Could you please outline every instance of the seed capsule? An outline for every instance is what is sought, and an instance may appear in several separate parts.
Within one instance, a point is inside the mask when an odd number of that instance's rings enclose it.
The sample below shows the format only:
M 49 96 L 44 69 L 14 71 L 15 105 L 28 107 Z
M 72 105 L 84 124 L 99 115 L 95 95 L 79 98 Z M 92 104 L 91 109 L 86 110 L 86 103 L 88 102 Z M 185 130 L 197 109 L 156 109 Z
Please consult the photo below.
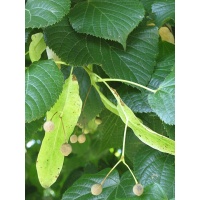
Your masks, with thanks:
M 78 136 L 78 142 L 80 143 L 84 143 L 86 140 L 86 136 L 83 134 L 82 134 Z
M 144 189 L 142 185 L 141 184 L 138 184 L 134 185 L 133 189 L 133 193 L 137 196 L 141 196 L 143 193 Z
M 91 193 L 94 195 L 98 195 L 102 193 L 102 185 L 100 184 L 94 184 L 91 188 Z
M 45 131 L 46 132 L 50 132 L 54 130 L 54 123 L 51 121 L 46 121 L 43 126 L 43 127 Z
M 77 135 L 71 135 L 70 140 L 71 143 L 75 143 L 79 140 L 78 139 Z
M 60 147 L 61 152 L 64 156 L 68 156 L 72 151 L 72 148 L 70 144 L 66 143 L 64 143 L 63 145 L 62 143 L 61 149 Z

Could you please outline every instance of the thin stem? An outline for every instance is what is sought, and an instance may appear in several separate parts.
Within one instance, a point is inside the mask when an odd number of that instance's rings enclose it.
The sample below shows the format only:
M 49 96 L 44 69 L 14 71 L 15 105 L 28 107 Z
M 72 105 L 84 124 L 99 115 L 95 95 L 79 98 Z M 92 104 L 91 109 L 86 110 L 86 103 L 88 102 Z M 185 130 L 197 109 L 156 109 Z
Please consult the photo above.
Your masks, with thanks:
M 91 84 L 87 92 L 86 97 L 84 101 L 83 107 L 82 108 L 82 112 L 84 110 L 88 97 L 92 86 Z
M 67 142 L 67 138 L 66 133 L 64 128 L 64 124 L 61 116 L 60 117 L 61 121 L 64 133 L 65 141 L 66 142 Z
M 73 72 L 73 67 L 71 67 L 70 76 Z
M 50 120 L 51 122 L 53 118 L 58 112 L 55 112 L 57 113 L 54 113 Z
M 126 163 L 124 159 L 123 161 L 124 165 L 128 168 L 134 179 L 136 184 L 138 184 L 138 182 L 132 171 L 128 165 Z
M 128 120 L 126 117 L 126 122 L 124 131 L 123 142 L 122 155 L 123 158 L 125 154 L 125 146 L 126 136 L 127 130 Z
M 115 165 L 108 173 L 104 179 L 102 180 L 101 184 L 102 186 L 107 178 L 111 173 L 117 166 L 122 160 L 121 158 Z
M 101 79 L 96 82 L 98 82 L 111 81 L 128 83 L 142 88 L 154 93 L 156 93 L 156 90 L 151 89 L 140 84 L 126 80 L 120 79 L 108 79 L 104 78 L 106 79 Z
M 60 64 L 68 66 L 70 65 L 62 61 L 53 61 L 57 64 Z
M 25 54 L 25 57 L 29 52 L 28 50 Z

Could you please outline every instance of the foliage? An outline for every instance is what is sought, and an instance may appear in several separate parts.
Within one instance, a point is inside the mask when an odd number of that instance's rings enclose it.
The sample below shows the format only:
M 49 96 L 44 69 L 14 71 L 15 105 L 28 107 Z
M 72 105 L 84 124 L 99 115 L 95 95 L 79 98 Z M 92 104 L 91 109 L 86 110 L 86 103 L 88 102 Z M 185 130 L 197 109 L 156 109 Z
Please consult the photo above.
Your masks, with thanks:
M 25 109 L 26 177 L 26 200 L 41 199 L 75 199 L 140 200 L 166 200 L 175 199 L 175 164 L 174 160 L 175 150 L 175 114 L 174 110 L 175 92 L 175 57 L 174 32 L 175 28 L 174 13 L 174 0 L 129 0 L 125 1 L 99 0 L 52 0 L 48 1 L 34 0 L 27 0 L 25 7 L 25 45 L 26 49 L 25 64 Z M 133 187 L 137 182 L 143 184 L 144 190 L 142 196 L 136 196 L 133 192 Z M 72 152 L 67 156 L 63 156 L 60 150 L 63 143 L 71 144 Z M 102 193 L 96 196 L 91 193 L 91 186 L 98 183 L 102 185 L 103 189 Z M 49 132 L 43 130 L 44 121 L 53 121 L 54 129 Z M 79 142 L 74 143 L 70 142 L 71 135 L 77 135 Z M 80 143 L 80 135 L 86 137 L 86 142 Z

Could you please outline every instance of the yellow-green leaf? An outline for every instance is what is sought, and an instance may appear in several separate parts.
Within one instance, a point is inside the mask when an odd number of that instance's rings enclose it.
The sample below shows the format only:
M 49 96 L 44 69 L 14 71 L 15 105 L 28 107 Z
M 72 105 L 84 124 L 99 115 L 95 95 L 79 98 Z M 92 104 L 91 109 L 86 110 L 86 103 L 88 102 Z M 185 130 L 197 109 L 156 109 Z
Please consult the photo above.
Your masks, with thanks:
M 46 48 L 46 45 L 44 40 L 43 35 L 42 33 L 37 33 L 31 36 L 32 42 L 30 43 L 29 50 L 29 55 L 32 62 L 37 61 L 41 58 L 41 55 Z

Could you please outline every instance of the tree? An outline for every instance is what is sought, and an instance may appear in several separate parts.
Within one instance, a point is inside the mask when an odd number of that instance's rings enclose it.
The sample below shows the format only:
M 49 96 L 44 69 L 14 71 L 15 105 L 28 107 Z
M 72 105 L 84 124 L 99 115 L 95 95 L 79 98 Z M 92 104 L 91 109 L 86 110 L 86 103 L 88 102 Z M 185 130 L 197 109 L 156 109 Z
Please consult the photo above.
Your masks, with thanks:
M 26 199 L 106 199 L 110 200 L 117 199 L 152 199 L 156 200 L 165 199 L 174 200 L 175 181 L 174 161 L 175 149 L 175 118 L 174 107 L 175 69 L 174 62 L 175 58 L 174 37 L 175 24 L 174 19 L 174 0 L 130 0 L 126 1 L 98 0 L 85 1 L 81 0 L 43 0 L 28 0 L 25 7 L 26 47 L 25 93 L 26 143 Z

